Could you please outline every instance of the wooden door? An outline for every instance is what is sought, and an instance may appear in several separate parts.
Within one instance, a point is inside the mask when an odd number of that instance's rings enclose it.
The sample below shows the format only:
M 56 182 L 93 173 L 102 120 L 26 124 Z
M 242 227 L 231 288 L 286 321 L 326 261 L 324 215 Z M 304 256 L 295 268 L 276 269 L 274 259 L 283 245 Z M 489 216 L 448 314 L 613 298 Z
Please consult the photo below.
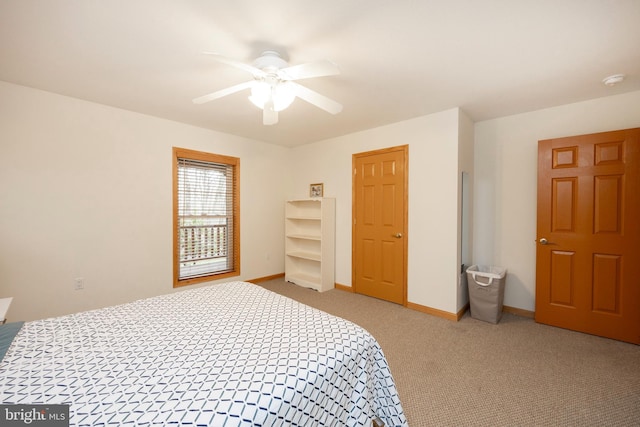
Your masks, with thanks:
M 542 323 L 587 333 L 640 344 L 640 128 L 634 129 L 539 141 L 538 172 L 536 303 L 535 320 Z
M 407 180 L 408 146 L 402 146 L 377 151 L 355 154 L 353 158 L 353 262 L 352 273 L 355 292 L 401 304 L 406 304 L 407 238 Z

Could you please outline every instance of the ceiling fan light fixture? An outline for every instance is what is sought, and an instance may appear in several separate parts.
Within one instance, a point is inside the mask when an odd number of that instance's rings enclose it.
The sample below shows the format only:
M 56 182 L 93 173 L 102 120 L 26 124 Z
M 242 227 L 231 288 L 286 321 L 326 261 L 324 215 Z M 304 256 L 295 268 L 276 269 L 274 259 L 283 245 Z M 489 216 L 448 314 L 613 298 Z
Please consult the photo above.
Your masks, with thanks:
M 340 73 L 336 64 L 327 60 L 322 60 L 291 66 L 275 51 L 264 51 L 260 57 L 251 65 L 226 57 L 214 52 L 203 52 L 218 61 L 235 67 L 253 75 L 254 79 L 192 99 L 194 104 L 201 104 L 221 98 L 251 88 L 250 102 L 263 111 L 263 125 L 271 125 L 278 123 L 278 112 L 288 108 L 297 97 L 331 114 L 336 114 L 342 111 L 342 105 L 331 99 L 295 82 L 299 80 L 336 75 Z
M 248 98 L 257 108 L 263 109 L 265 104 L 268 100 L 270 96 L 271 89 L 269 84 L 263 81 L 259 81 L 254 84 L 251 89 L 251 94 Z
M 283 110 L 289 107 L 295 99 L 295 95 L 293 87 L 287 82 L 280 82 L 274 85 L 271 84 L 265 81 L 260 81 L 253 85 L 249 99 L 254 105 L 263 110 L 270 98 L 273 98 L 274 110 L 278 112 Z

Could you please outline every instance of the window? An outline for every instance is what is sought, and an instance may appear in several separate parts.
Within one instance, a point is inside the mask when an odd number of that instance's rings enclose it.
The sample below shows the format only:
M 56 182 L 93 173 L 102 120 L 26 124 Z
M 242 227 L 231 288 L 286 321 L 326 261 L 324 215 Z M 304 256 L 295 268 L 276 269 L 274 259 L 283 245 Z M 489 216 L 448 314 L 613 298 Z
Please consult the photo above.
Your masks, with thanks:
M 177 287 L 240 274 L 239 257 L 239 158 L 230 157 L 173 147 L 173 237 L 174 287 Z

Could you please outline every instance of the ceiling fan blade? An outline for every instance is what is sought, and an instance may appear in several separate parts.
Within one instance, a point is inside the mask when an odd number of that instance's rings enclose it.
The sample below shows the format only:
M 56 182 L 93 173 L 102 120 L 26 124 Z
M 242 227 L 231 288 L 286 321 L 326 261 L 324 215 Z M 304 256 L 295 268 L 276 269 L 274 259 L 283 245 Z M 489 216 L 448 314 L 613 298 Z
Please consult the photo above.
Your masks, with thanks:
M 201 52 L 204 54 L 213 56 L 213 58 L 219 62 L 227 64 L 243 70 L 248 72 L 252 74 L 257 77 L 262 77 L 266 75 L 262 70 L 253 66 L 234 59 L 229 58 L 214 52 Z
M 322 60 L 289 67 L 281 69 L 278 73 L 283 80 L 297 80 L 318 77 L 335 75 L 340 74 L 340 70 L 336 64 L 327 60 Z
M 264 104 L 263 115 L 263 125 L 272 125 L 278 123 L 278 112 L 274 108 L 273 98 L 271 98 Z
M 296 96 L 334 115 L 342 111 L 343 107 L 341 104 L 327 97 L 296 83 L 290 82 Z
M 197 104 L 201 104 L 223 97 L 240 91 L 251 87 L 257 82 L 254 80 L 246 82 L 240 84 L 229 87 L 206 95 L 193 99 L 193 103 Z

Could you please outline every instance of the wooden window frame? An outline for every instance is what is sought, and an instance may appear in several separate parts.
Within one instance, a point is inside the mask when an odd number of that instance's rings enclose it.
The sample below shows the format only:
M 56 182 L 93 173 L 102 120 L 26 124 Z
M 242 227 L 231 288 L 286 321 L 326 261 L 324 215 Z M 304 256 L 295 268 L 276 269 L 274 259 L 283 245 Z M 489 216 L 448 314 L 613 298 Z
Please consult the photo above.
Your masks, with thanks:
M 240 275 L 240 211 L 239 207 L 240 195 L 240 159 L 235 157 L 221 155 L 193 150 L 173 147 L 173 154 L 172 158 L 173 168 L 173 288 L 179 287 L 236 276 Z M 233 189 L 234 187 L 232 208 L 233 212 L 233 223 L 232 228 L 233 232 L 231 257 L 233 257 L 233 265 L 231 270 L 227 270 L 223 272 L 207 274 L 202 276 L 180 279 L 180 258 L 179 219 L 178 204 L 179 196 L 178 179 L 179 159 L 187 159 L 233 166 Z

